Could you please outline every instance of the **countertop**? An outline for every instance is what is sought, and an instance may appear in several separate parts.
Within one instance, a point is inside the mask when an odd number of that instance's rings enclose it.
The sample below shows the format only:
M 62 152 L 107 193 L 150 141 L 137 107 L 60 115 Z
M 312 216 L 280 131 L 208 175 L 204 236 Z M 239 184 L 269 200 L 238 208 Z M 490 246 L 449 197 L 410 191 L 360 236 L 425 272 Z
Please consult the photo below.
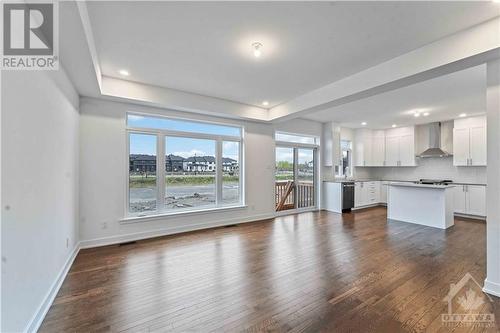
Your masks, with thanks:
M 374 181 L 391 182 L 410 183 L 414 183 L 419 180 L 405 180 L 383 179 L 337 179 L 335 180 L 324 180 L 323 182 L 343 183 L 344 182 L 365 182 Z M 457 182 L 453 182 L 449 184 L 452 185 L 465 185 L 482 186 L 486 186 L 486 184 L 478 183 Z
M 388 185 L 392 186 L 407 187 L 423 188 L 438 189 L 444 189 L 456 187 L 456 185 L 444 185 L 424 184 L 418 184 L 407 182 L 392 182 Z

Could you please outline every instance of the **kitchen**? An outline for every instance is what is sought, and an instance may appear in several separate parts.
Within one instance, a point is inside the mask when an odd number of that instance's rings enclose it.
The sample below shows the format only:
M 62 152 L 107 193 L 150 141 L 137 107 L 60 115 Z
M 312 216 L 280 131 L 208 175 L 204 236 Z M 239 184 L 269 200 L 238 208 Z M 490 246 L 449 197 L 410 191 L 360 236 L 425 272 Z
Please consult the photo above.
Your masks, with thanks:
M 370 125 L 378 120 L 347 123 L 333 122 L 324 125 L 325 138 L 323 176 L 323 209 L 334 212 L 363 209 L 381 205 L 388 206 L 388 219 L 420 224 L 446 229 L 453 225 L 453 215 L 482 220 L 486 220 L 486 143 L 485 88 L 483 78 L 484 69 L 479 66 L 437 79 L 424 82 L 373 98 L 367 98 L 363 105 L 349 106 L 355 108 L 368 106 L 372 109 L 383 108 L 388 110 L 407 109 L 402 112 L 387 112 L 386 118 L 379 122 L 393 123 L 385 128 Z M 408 108 L 418 103 L 425 104 L 426 108 Z M 427 105 L 439 105 L 439 107 L 427 107 Z M 347 115 L 349 107 L 342 112 Z M 362 119 L 369 119 L 368 114 Z

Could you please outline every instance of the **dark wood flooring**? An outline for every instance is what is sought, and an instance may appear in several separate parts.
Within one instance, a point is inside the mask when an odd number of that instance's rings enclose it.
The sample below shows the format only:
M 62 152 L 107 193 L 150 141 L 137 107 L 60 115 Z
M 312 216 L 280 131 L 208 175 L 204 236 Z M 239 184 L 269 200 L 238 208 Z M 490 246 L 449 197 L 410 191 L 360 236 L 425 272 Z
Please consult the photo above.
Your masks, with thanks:
M 125 246 L 112 246 L 83 250 L 79 254 L 41 327 L 40 332 L 96 332 L 101 331 L 124 332 L 251 332 L 274 331 L 309 332 L 497 332 L 497 327 L 444 327 L 440 315 L 447 312 L 447 305 L 443 300 L 449 291 L 450 283 L 457 283 L 468 271 L 481 285 L 485 277 L 485 223 L 456 218 L 456 225 L 447 231 L 399 222 L 386 222 L 386 210 L 382 207 L 341 215 L 325 212 L 304 213 L 263 221 L 152 239 Z M 482 310 L 492 312 L 500 320 L 500 299 L 483 303 Z

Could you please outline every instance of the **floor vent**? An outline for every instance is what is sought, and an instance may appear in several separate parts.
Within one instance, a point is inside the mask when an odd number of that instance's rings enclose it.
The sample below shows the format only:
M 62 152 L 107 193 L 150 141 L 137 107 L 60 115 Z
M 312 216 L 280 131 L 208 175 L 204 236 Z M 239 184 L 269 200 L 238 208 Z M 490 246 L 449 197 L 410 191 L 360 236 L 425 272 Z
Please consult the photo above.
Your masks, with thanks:
M 120 243 L 119 246 L 125 246 L 135 244 L 138 242 L 134 241 L 130 241 L 128 242 Z

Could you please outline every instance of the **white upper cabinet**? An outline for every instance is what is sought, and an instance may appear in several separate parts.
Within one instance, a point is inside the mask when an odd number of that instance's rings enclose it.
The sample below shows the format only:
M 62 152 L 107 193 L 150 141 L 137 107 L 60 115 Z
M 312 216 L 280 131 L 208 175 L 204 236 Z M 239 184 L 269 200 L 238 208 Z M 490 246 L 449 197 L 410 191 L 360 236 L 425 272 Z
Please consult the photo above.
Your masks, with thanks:
M 399 137 L 395 136 L 387 136 L 385 142 L 385 165 L 388 166 L 398 166 L 399 160 Z
M 372 135 L 371 146 L 372 144 L 371 151 L 371 166 L 385 166 L 385 131 L 373 131 Z
M 485 116 L 460 119 L 454 120 L 453 141 L 453 161 L 455 166 L 486 166 L 487 162 L 487 148 L 486 125 L 486 117 Z
M 469 155 L 469 128 L 454 128 L 453 133 L 453 161 L 455 166 L 468 165 Z
M 355 166 L 370 166 L 372 161 L 372 131 L 368 129 L 358 129 L 355 134 L 355 143 L 354 147 L 355 155 Z
M 392 129 L 386 131 L 385 150 L 385 166 L 416 166 L 415 155 L 415 131 L 414 127 L 405 127 L 403 128 Z
M 355 166 L 415 166 L 415 131 L 414 127 L 404 127 L 388 130 L 380 130 L 360 129 L 356 130 L 354 150 L 355 158 Z
M 400 155 L 400 166 L 414 166 L 415 164 L 415 144 L 414 135 L 412 134 L 407 134 L 409 135 L 404 135 L 400 136 L 400 147 L 399 151 Z
M 487 145 L 486 126 L 481 127 L 472 127 L 470 130 L 470 165 L 475 166 L 485 166 L 487 163 L 487 153 L 486 149 Z

